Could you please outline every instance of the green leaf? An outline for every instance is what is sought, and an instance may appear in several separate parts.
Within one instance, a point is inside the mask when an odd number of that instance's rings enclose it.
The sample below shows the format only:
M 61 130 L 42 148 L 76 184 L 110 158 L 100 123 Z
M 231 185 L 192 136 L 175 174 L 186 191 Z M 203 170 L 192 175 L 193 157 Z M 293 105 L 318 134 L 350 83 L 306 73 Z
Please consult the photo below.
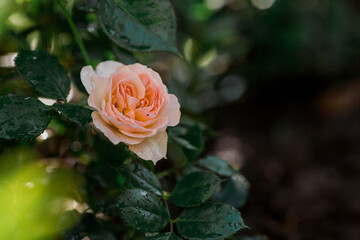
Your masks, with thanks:
M 17 70 L 29 85 L 42 95 L 48 97 L 55 99 L 65 100 L 69 92 L 70 88 L 70 79 L 67 72 L 63 66 L 58 62 L 57 58 L 49 54 L 45 51 L 30 51 L 21 49 L 15 60 L 16 68 Z
M 189 141 L 180 137 L 172 137 L 171 140 L 172 140 L 181 146 L 187 149 L 193 150 L 195 151 L 198 149 L 195 146 L 191 145 Z
M 262 235 L 258 236 L 240 236 L 232 238 L 232 240 L 269 240 L 269 238 L 265 236 L 261 236 Z
M 183 147 L 183 150 L 186 156 L 190 161 L 194 160 L 198 157 L 199 157 L 202 152 L 204 148 L 204 139 L 202 133 L 202 131 L 199 125 L 195 125 L 190 128 L 189 129 L 184 138 L 188 141 L 190 145 L 191 145 L 196 148 L 194 149 L 190 149 L 187 147 Z
M 220 175 L 225 177 L 229 177 L 233 174 L 237 173 L 237 172 L 230 164 L 223 160 L 217 157 L 213 156 L 209 156 L 207 157 L 199 160 L 196 164 L 196 165 L 209 170 Z
M 48 113 L 48 107 L 43 104 L 35 98 L 28 98 L 24 99 L 17 96 L 10 96 L 4 96 L 0 98 L 0 138 L 11 139 L 21 139 L 34 138 L 40 135 L 44 130 L 49 123 L 52 117 Z
M 122 166 L 119 170 L 119 174 L 123 179 L 124 183 L 127 188 L 138 188 L 143 189 L 155 194 L 156 195 L 160 196 L 162 195 L 162 191 L 160 183 L 155 174 L 150 171 L 147 169 L 139 165 L 135 164 L 129 164 Z
M 176 39 L 175 35 L 176 31 L 176 21 L 174 11 L 169 1 L 167 0 L 134 0 L 130 1 L 126 0 L 101 0 L 98 9 L 99 20 L 105 32 L 109 37 L 113 41 L 120 46 L 131 51 L 142 51 L 146 52 L 157 51 L 166 51 L 179 55 L 178 51 L 176 47 Z
M 249 188 L 249 184 L 245 177 L 239 173 L 237 173 L 230 177 L 226 182 L 221 188 L 220 190 L 214 193 L 213 200 L 229 204 L 235 207 L 235 208 L 239 208 L 243 206 L 246 202 L 248 194 Z
M 91 122 L 92 120 L 91 116 L 92 110 L 85 108 L 84 107 L 72 104 L 61 104 L 55 103 L 52 107 L 61 115 L 65 117 L 71 121 L 76 123 L 81 126 L 85 126 L 86 124 Z
M 183 239 L 181 238 L 175 234 L 173 233 L 167 232 L 169 233 L 160 233 L 153 236 L 147 237 L 146 240 L 179 240 Z
M 122 193 L 119 198 L 118 206 L 121 210 L 121 213 L 124 220 L 126 222 L 131 226 L 139 230 L 151 232 L 158 232 L 162 230 L 168 223 L 168 216 L 167 211 L 161 199 L 157 196 L 145 190 L 141 189 L 130 189 L 132 190 L 127 190 Z
M 203 239 L 212 240 L 217 240 L 224 239 L 232 235 L 241 229 L 246 228 L 246 226 L 243 221 L 239 212 L 233 207 L 225 204 L 209 202 L 202 205 L 198 207 L 190 208 L 185 209 L 179 216 L 176 221 L 177 225 L 178 232 L 184 237 L 191 240 Z
M 220 184 L 222 182 L 220 178 L 213 174 L 209 172 L 200 171 L 202 172 L 194 172 L 184 176 L 176 185 L 174 190 L 170 197 L 171 201 L 178 206 L 185 207 L 195 206 L 205 202 L 205 201 L 209 199 Z
M 183 170 L 183 175 L 187 175 L 194 172 L 204 171 L 205 170 L 201 169 L 198 167 L 194 165 L 191 165 L 187 167 Z

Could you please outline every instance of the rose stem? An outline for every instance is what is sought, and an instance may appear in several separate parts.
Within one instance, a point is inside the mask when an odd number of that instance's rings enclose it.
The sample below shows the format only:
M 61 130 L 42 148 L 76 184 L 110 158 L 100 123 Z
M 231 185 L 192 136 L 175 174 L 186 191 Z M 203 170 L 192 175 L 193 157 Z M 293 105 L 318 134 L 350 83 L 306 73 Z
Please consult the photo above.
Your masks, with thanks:
M 58 3 L 61 8 L 63 13 L 66 18 L 69 25 L 74 35 L 75 40 L 79 48 L 82 53 L 84 60 L 87 65 L 91 65 L 91 62 L 88 55 L 83 42 L 77 29 L 69 13 L 66 9 L 64 5 L 62 4 L 61 0 L 57 0 Z

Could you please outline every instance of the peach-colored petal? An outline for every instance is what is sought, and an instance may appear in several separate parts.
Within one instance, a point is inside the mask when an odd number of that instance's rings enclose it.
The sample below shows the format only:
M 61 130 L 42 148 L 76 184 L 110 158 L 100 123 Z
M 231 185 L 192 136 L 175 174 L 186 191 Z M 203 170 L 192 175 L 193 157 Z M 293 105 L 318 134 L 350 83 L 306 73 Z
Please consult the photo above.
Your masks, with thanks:
M 104 111 L 101 111 L 99 112 L 104 120 L 106 119 L 106 120 L 119 130 L 122 130 L 130 132 L 150 132 L 154 130 L 152 129 L 148 129 L 141 126 L 133 123 L 134 122 L 124 121 L 118 120 L 110 116 Z M 126 120 L 126 117 L 121 114 L 122 116 L 123 120 L 125 118 Z M 117 115 L 118 118 L 121 117 L 120 115 Z
M 120 132 L 115 128 L 105 122 L 104 121 L 98 112 L 96 112 L 96 111 L 92 113 L 92 116 L 93 122 L 96 128 L 97 128 L 102 132 L 103 132 L 106 137 L 115 145 L 116 145 L 121 142 L 123 142 L 126 144 L 138 144 L 142 142 L 144 138 L 133 138 L 125 135 Z
M 152 75 L 154 78 L 155 79 L 158 81 L 155 81 L 161 85 L 163 85 L 163 84 L 162 80 L 159 74 L 151 69 L 150 70 L 150 71 Z
M 106 101 L 103 102 L 104 106 L 102 106 L 103 112 L 104 110 L 107 114 L 108 115 L 114 118 L 117 118 L 115 111 L 114 111 L 115 109 L 113 104 L 110 103 L 112 102 L 104 102 Z
M 147 138 L 139 144 L 134 145 L 130 145 L 129 148 L 132 151 L 141 158 L 147 160 L 151 160 L 155 165 L 161 158 L 166 158 L 167 146 L 167 141 L 168 137 L 166 131 L 164 131 L 156 134 L 155 136 Z
M 145 128 L 149 128 L 147 127 L 149 126 L 156 122 L 157 121 L 159 120 L 156 118 L 155 118 L 145 121 L 134 120 L 135 123 L 136 121 L 136 124 Z
M 110 60 L 102 62 L 97 66 L 95 71 L 98 76 L 107 77 L 108 77 L 113 73 L 115 72 L 117 68 L 123 65 L 122 63 Z
M 140 131 L 136 132 L 137 131 L 132 131 L 132 132 L 124 130 L 120 130 L 122 133 L 128 136 L 133 137 L 138 137 L 142 138 L 154 136 L 157 132 L 164 131 L 166 130 L 166 125 L 167 127 L 168 119 L 165 117 L 161 117 L 163 118 L 158 118 L 155 122 L 147 127 L 145 133 L 144 131 Z
M 149 107 L 139 108 L 135 110 L 135 119 L 141 121 L 147 121 L 155 118 L 157 115 L 150 112 L 152 108 L 151 106 Z
M 128 76 L 124 77 L 123 74 L 124 76 L 123 72 L 119 72 L 121 73 L 116 73 L 112 75 L 112 80 L 113 78 L 114 83 L 119 84 L 123 84 L 126 86 L 130 87 L 135 88 L 136 93 L 137 94 L 133 96 L 136 97 L 139 99 L 140 99 L 144 98 L 145 94 L 145 88 L 141 81 L 140 80 L 136 75 Z
M 122 130 L 119 131 L 125 135 L 136 138 L 145 138 L 154 136 L 157 132 L 156 130 L 151 130 L 147 132 L 130 132 Z
M 147 67 L 138 63 L 133 64 L 128 66 L 130 70 L 137 74 L 143 82 L 144 83 L 152 82 L 153 83 L 161 85 L 163 84 L 161 78 L 158 73 L 157 73 L 150 68 Z
M 93 87 L 88 99 L 88 105 L 98 110 L 101 108 L 101 104 L 103 100 L 104 93 L 108 79 L 103 77 L 92 77 L 91 79 L 93 83 Z
M 119 82 L 128 80 L 129 81 L 132 79 L 136 78 L 139 80 L 136 74 L 135 74 L 129 70 L 127 66 L 120 66 L 117 71 L 110 76 L 113 80 L 113 84 L 114 86 L 118 86 L 119 84 Z
M 151 129 L 161 129 L 167 126 L 168 124 L 168 118 L 164 117 L 158 117 L 153 123 L 149 124 L 146 128 Z
M 106 85 L 107 81 L 108 83 L 108 78 L 99 76 L 94 76 L 92 77 L 91 78 L 92 86 L 99 85 Z
M 176 96 L 172 94 L 169 94 L 169 102 L 167 106 L 167 107 L 162 114 L 162 116 L 164 116 L 168 117 L 168 126 L 175 126 L 178 124 L 179 124 L 181 114 L 180 109 L 180 105 Z
M 120 94 L 119 89 L 119 87 L 117 86 L 115 91 L 116 91 L 115 95 L 114 97 L 116 101 L 115 102 L 116 107 L 120 109 L 121 112 L 123 110 L 125 106 L 125 102 L 124 97 Z
M 96 76 L 96 74 L 94 70 L 91 66 L 86 66 L 82 68 L 80 74 L 81 81 L 87 92 L 90 94 L 93 87 L 93 85 L 91 81 L 91 78 L 94 76 Z
M 127 108 L 130 109 L 134 110 L 139 102 L 140 102 L 139 99 L 136 98 L 131 96 L 127 95 Z

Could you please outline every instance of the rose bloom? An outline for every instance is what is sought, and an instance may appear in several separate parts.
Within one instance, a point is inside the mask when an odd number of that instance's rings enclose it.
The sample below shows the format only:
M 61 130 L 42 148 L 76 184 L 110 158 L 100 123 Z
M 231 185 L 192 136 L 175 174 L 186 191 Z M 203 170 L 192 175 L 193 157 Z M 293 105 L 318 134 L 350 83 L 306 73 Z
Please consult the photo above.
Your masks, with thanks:
M 175 126 L 179 123 L 180 115 L 180 106 L 177 98 L 174 94 L 169 94 L 167 89 L 158 73 L 149 68 L 140 64 L 126 65 L 113 61 L 106 61 L 99 64 L 95 70 L 90 66 L 83 67 L 81 71 L 81 80 L 89 95 L 88 104 L 97 110 L 92 113 L 92 117 L 95 127 L 101 131 L 115 145 L 122 142 L 129 146 L 130 150 L 145 160 L 151 160 L 155 163 L 162 158 L 166 158 L 167 146 L 167 138 L 166 128 L 169 126 Z

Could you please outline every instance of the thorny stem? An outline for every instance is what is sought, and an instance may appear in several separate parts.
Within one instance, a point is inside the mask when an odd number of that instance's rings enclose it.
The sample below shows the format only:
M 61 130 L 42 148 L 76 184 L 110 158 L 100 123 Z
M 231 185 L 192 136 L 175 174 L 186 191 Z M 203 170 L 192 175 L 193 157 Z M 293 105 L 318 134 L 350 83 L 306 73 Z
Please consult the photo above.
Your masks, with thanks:
M 74 35 L 75 40 L 83 56 L 84 60 L 87 65 L 91 65 L 90 59 L 87 52 L 83 42 L 77 29 L 69 13 L 66 9 L 64 5 L 62 4 L 61 0 L 57 0 L 58 3 L 61 8 Z

